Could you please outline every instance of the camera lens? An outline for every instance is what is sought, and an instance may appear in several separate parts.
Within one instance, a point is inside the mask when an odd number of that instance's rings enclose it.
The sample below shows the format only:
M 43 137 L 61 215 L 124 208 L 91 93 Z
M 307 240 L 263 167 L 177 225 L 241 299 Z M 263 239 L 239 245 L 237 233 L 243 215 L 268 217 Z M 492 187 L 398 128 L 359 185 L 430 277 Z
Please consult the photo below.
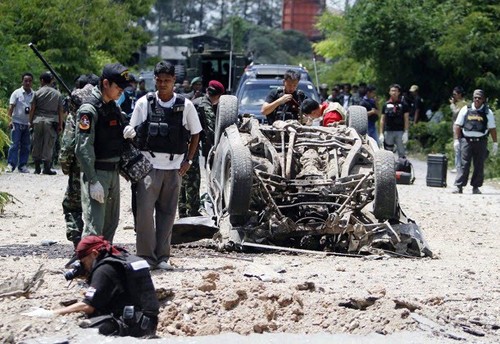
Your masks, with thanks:
M 80 276 L 83 276 L 84 274 L 84 269 L 80 262 L 78 261 L 77 261 L 72 264 L 71 263 L 72 270 L 67 271 L 63 273 L 64 278 L 68 281 Z
M 63 275 L 65 278 L 65 279 L 69 281 L 70 280 L 74 279 L 76 277 L 75 275 L 75 271 L 73 270 L 69 270 L 71 271 L 64 272 Z

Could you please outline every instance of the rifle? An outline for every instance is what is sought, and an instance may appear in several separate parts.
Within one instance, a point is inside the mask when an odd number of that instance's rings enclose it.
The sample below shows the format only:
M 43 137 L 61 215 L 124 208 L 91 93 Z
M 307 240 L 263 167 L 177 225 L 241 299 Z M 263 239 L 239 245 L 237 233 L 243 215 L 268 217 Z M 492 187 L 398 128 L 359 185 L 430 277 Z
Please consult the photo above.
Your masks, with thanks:
M 29 43 L 28 46 L 32 49 L 35 54 L 49 70 L 54 76 L 57 80 L 64 88 L 69 95 L 71 95 L 71 91 L 68 87 L 51 66 L 45 59 L 38 50 L 33 43 Z

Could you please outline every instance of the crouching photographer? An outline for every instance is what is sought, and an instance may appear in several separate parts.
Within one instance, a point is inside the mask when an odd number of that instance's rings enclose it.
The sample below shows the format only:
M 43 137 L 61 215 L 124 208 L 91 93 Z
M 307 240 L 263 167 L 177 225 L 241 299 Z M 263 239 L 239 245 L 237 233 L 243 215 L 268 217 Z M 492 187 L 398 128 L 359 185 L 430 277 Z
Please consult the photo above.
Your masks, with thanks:
M 33 316 L 49 316 L 62 315 L 77 312 L 84 312 L 88 317 L 80 326 L 87 328 L 98 328 L 100 333 L 104 335 L 143 337 L 151 337 L 155 336 L 158 319 L 159 304 L 149 270 L 149 266 L 146 261 L 129 253 L 123 249 L 112 245 L 101 236 L 87 236 L 80 241 L 76 249 L 76 256 L 80 260 L 72 264 L 73 270 L 63 274 L 67 280 L 80 277 L 86 277 L 89 286 L 83 300 L 63 308 L 52 311 L 40 309 L 25 314 Z

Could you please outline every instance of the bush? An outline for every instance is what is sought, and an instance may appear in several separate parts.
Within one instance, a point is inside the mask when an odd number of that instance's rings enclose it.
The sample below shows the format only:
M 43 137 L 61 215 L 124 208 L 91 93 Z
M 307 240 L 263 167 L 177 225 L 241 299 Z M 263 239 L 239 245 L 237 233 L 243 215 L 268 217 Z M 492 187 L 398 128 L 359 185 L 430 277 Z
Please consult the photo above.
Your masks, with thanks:
M 488 158 L 485 163 L 485 179 L 498 178 L 500 177 L 500 153 L 494 157 L 490 154 Z M 497 131 L 500 126 L 500 109 L 495 110 L 492 105 L 491 108 L 495 115 L 495 120 Z M 489 151 L 491 154 L 492 148 L 492 142 L 489 137 Z M 499 104 L 497 99 L 489 103 L 492 104 Z M 497 135 L 498 137 L 498 132 Z
M 0 161 L 4 166 L 4 162 L 2 161 L 5 157 L 7 149 L 10 143 L 10 139 L 8 134 L 9 130 L 8 126 L 9 124 L 9 119 L 7 113 L 7 107 L 5 103 L 0 98 Z M 3 213 L 5 205 L 10 202 L 12 202 L 13 198 L 11 194 L 4 192 L 0 190 L 0 215 Z M 3 166 L 0 170 L 3 170 Z
M 490 144 L 489 150 L 490 154 L 488 158 L 485 163 L 485 179 L 499 178 L 500 176 L 500 155 L 492 156 L 491 153 L 491 141 Z
M 446 153 L 447 147 L 452 140 L 452 123 L 447 121 L 442 121 L 438 123 L 428 122 L 430 123 L 420 122 L 410 127 L 410 132 L 409 134 L 411 139 L 408 144 L 408 149 L 413 152 L 418 153 L 423 153 L 427 154 L 432 153 Z
M 9 130 L 8 125 L 9 127 L 9 121 L 10 121 L 7 114 L 7 106 L 4 101 L 0 100 L 0 160 L 2 160 L 1 158 L 5 158 L 7 149 L 10 144 Z

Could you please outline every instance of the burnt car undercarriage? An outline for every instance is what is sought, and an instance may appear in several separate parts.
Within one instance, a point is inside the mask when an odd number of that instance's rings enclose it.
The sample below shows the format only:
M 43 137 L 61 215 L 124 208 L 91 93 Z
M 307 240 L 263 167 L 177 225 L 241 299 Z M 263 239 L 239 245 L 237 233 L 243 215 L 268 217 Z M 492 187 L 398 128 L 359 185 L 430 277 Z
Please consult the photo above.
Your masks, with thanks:
M 264 125 L 252 118 L 238 118 L 235 96 L 222 96 L 219 104 L 214 145 L 207 162 L 207 185 L 210 202 L 206 202 L 206 211 L 211 215 L 220 231 L 216 237 L 228 248 L 241 249 L 247 247 L 285 247 L 306 250 L 316 250 L 349 254 L 390 253 L 397 255 L 418 257 L 433 256 L 418 226 L 405 215 L 399 204 L 395 176 L 393 152 L 378 149 L 376 144 L 367 134 L 367 117 L 365 108 L 357 106 L 349 107 L 347 124 L 330 127 L 317 127 L 301 125 L 298 121 L 277 121 L 270 125 Z

